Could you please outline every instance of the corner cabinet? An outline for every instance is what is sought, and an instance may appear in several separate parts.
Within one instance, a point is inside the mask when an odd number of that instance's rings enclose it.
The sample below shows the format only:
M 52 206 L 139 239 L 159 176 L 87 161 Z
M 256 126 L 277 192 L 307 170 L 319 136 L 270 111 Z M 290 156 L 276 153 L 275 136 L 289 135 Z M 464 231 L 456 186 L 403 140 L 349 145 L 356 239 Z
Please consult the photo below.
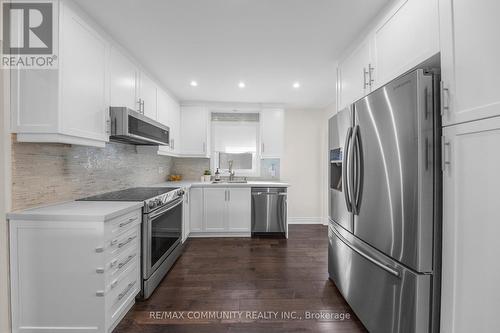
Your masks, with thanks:
M 209 135 L 210 131 L 210 127 L 209 114 L 206 107 L 200 106 L 181 106 L 181 129 L 182 151 L 182 155 L 188 157 L 203 157 L 207 158 L 210 157 Z
M 500 211 L 497 206 L 500 195 L 500 156 L 497 151 L 500 146 L 500 117 L 496 117 L 443 128 L 443 247 L 441 311 L 441 333 L 491 332 L 498 331 L 500 320 L 498 313 L 500 306 L 500 267 L 497 263 L 500 256 L 500 244 L 497 239 L 500 234 Z
M 464 0 L 439 0 L 440 7 L 442 86 L 442 121 L 444 126 L 500 115 L 500 86 L 498 80 L 500 76 L 500 67 L 497 62 L 500 57 L 500 45 L 497 32 L 500 31 L 500 21 L 497 16 L 500 11 L 500 0 L 486 0 L 479 2 Z
M 191 188 L 191 197 L 190 235 L 196 237 L 213 235 L 220 236 L 249 236 L 251 228 L 251 188 L 241 188 L 211 187 L 209 188 Z
M 51 70 L 12 70 L 11 80 L 13 89 L 11 90 L 12 132 L 17 134 L 17 140 L 21 142 L 53 142 L 103 147 L 108 140 L 108 118 L 109 94 L 108 55 L 110 47 L 109 43 L 96 31 L 66 2 L 61 2 L 59 9 L 59 68 Z
M 281 158 L 284 149 L 285 113 L 284 109 L 262 109 L 260 113 L 261 133 L 261 143 L 260 152 L 261 158 Z

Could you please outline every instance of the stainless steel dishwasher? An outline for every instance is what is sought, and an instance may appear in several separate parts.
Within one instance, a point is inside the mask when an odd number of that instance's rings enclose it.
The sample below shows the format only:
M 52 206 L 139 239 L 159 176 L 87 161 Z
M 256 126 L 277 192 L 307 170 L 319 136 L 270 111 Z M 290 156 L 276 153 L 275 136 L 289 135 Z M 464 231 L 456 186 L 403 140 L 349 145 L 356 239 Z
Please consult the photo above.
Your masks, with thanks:
M 277 188 L 252 188 L 252 212 L 251 229 L 252 237 L 259 236 L 269 236 L 286 237 L 287 221 L 287 188 L 283 187 Z

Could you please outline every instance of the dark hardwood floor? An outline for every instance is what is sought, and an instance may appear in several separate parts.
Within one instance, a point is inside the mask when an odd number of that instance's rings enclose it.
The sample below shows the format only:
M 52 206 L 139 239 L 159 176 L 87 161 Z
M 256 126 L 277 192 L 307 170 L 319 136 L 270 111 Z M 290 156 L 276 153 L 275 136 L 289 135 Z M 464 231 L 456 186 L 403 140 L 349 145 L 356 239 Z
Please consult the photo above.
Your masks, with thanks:
M 150 299 L 137 303 L 115 330 L 114 333 L 157 332 L 229 333 L 286 332 L 367 332 L 332 283 L 328 278 L 327 267 L 327 249 L 328 243 L 326 227 L 318 225 L 290 225 L 289 240 L 237 238 L 207 238 L 189 239 L 185 251 Z M 306 312 L 344 315 L 344 320 L 305 319 Z M 294 314 L 296 319 L 281 319 L 286 314 Z M 193 318 L 200 315 L 210 316 L 215 317 Z M 224 312 L 227 317 L 217 319 Z

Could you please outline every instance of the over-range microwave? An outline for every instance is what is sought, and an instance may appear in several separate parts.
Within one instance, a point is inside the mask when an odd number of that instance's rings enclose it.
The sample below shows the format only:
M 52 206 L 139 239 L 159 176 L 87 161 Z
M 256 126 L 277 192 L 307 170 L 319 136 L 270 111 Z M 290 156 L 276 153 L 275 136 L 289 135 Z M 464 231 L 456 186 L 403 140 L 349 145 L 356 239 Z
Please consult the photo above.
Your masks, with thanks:
M 140 113 L 125 107 L 110 107 L 111 132 L 110 139 L 112 141 L 137 145 L 148 145 L 150 146 L 169 145 L 169 127 L 162 124 Z

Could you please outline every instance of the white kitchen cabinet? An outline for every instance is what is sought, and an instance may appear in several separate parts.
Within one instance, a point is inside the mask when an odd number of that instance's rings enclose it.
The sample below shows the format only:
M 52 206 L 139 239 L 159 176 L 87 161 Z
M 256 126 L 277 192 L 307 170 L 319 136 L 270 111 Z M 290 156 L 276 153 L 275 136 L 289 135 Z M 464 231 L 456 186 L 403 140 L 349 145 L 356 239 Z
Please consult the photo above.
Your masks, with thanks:
M 205 230 L 203 231 L 210 232 L 222 232 L 227 229 L 226 225 L 227 215 L 227 196 L 228 190 L 225 188 L 204 188 L 204 212 Z
M 112 212 L 101 203 L 85 203 L 84 206 L 101 205 L 96 210 L 108 210 L 107 215 L 115 215 L 107 220 L 94 219 L 85 215 L 94 213 L 93 208 L 75 211 L 75 203 L 69 202 L 64 204 L 58 216 L 45 216 L 37 217 L 36 213 L 28 212 L 27 216 L 11 217 L 9 222 L 10 236 L 10 255 L 12 327 L 12 333 L 29 332 L 84 332 L 107 333 L 112 331 L 133 305 L 141 287 L 141 253 L 140 228 L 142 213 L 140 208 L 135 208 L 131 211 L 116 214 Z M 121 205 L 136 205 L 130 203 Z
M 498 313 L 500 306 L 500 267 L 497 263 L 500 256 L 500 244 L 497 239 L 500 234 L 500 211 L 497 206 L 500 195 L 500 156 L 497 151 L 500 146 L 500 117 L 496 117 L 457 125 L 444 128 L 443 139 L 443 159 L 444 163 L 443 180 L 443 242 L 441 326 L 441 333 L 492 332 L 497 331 L 500 324 Z
M 154 81 L 145 73 L 141 71 L 140 78 L 140 85 L 139 104 L 141 104 L 141 113 L 150 118 L 156 120 L 158 119 L 157 108 L 157 97 L 158 87 Z
M 260 113 L 261 135 L 261 145 L 260 150 L 261 158 L 279 158 L 282 156 L 284 147 L 284 121 L 285 113 L 283 109 L 262 109 Z
M 444 126 L 500 115 L 500 86 L 498 82 L 500 75 L 500 67 L 497 62 L 500 57 L 500 45 L 497 32 L 500 31 L 500 21 L 497 16 L 500 11 L 500 0 L 486 0 L 479 2 L 464 0 L 439 0 L 440 8 L 441 52 L 442 82 L 443 87 L 442 96 L 443 117 L 442 121 Z
M 372 78 L 374 81 L 373 90 L 383 85 L 428 59 L 434 55 L 439 53 L 439 21 L 438 2 L 435 0 L 407 0 L 398 3 L 385 19 L 376 27 L 373 36 L 373 48 L 372 55 L 374 67 L 372 71 Z
M 251 192 L 250 188 L 232 188 L 228 189 L 227 212 L 227 230 L 231 232 L 250 232 L 251 228 Z
M 438 63 L 436 55 L 440 53 L 439 28 L 439 10 L 437 0 L 400 0 L 393 3 L 392 7 L 387 9 L 385 14 L 379 16 L 378 21 L 374 22 L 373 27 L 363 40 L 351 47 L 349 53 L 339 61 L 337 72 L 337 105 L 339 110 L 344 108 L 378 88 L 419 65 L 428 66 L 436 66 Z
M 190 212 L 189 222 L 190 228 L 190 232 L 202 232 L 204 228 L 203 218 L 204 214 L 204 209 L 203 188 L 191 188 L 189 191 L 189 198 L 190 202 L 189 206 Z
M 12 124 L 12 131 L 17 134 L 17 140 L 21 142 L 53 142 L 103 147 L 108 140 L 109 135 L 107 121 L 109 117 L 108 109 L 109 103 L 109 85 L 108 66 L 109 44 L 97 31 L 78 14 L 77 10 L 71 7 L 65 2 L 61 2 L 59 17 L 60 30 L 59 41 L 59 68 L 55 70 L 12 70 L 11 98 Z
M 139 107 L 138 102 L 138 93 L 139 95 L 138 83 L 140 71 L 135 64 L 131 61 L 116 48 L 111 46 L 110 55 L 110 106 L 116 107 L 120 107 L 124 106 L 133 110 L 138 110 Z
M 181 106 L 181 132 L 182 148 L 181 146 L 182 155 L 196 157 L 210 157 L 209 142 L 209 125 L 208 112 L 205 107 L 197 106 Z
M 351 103 L 361 98 L 365 95 L 370 92 L 370 75 L 373 75 L 373 70 L 374 66 L 372 60 L 371 54 L 370 39 L 366 39 L 355 48 L 349 55 L 339 62 L 338 69 L 338 104 L 339 110 L 344 108 Z
M 169 127 L 170 142 L 170 146 L 159 146 L 158 153 L 162 155 L 177 156 L 180 154 L 180 106 L 178 102 L 174 99 L 165 91 L 161 89 L 158 89 L 158 101 L 157 105 L 158 111 L 158 121 L 163 124 Z

